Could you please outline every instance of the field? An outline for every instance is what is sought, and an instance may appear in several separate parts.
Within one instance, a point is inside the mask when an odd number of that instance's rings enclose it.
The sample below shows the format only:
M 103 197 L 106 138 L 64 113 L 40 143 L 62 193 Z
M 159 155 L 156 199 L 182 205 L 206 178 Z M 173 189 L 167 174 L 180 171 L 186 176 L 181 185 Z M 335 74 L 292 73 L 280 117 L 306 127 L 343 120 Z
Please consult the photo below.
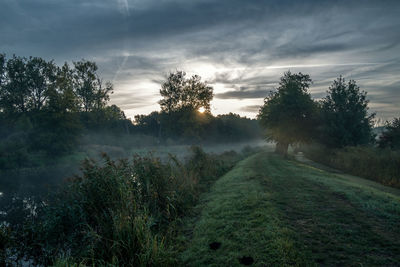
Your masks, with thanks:
M 305 162 L 286 160 L 270 152 L 260 152 L 242 161 L 233 169 L 216 182 L 209 193 L 203 195 L 197 208 L 198 218 L 188 219 L 181 238 L 185 248 L 180 255 L 185 266 L 239 266 L 247 261 L 255 266 L 285 266 L 289 265 L 308 266 L 320 265 L 335 266 L 397 266 L 400 261 L 400 191 L 363 179 L 312 166 Z
M 272 152 L 274 144 L 254 142 L 249 144 L 204 147 L 205 154 L 199 147 L 191 152 L 187 146 L 144 147 L 139 149 L 124 151 L 126 157 L 130 153 L 145 156 L 137 164 L 137 170 L 144 170 L 138 185 L 130 184 L 129 176 L 123 174 L 135 167 L 106 161 L 104 167 L 88 167 L 85 182 L 76 187 L 71 187 L 72 197 L 83 196 L 83 202 L 78 197 L 70 203 L 68 199 L 53 208 L 55 217 L 50 209 L 49 216 L 40 217 L 31 227 L 34 244 L 44 242 L 56 242 L 42 251 L 56 251 L 54 257 L 45 258 L 59 266 L 75 266 L 72 264 L 119 266 L 128 262 L 140 266 L 163 264 L 182 266 L 239 266 L 243 265 L 270 266 L 398 266 L 400 261 L 400 190 L 358 177 L 352 176 L 309 160 L 300 153 L 287 159 Z M 77 247 L 74 256 L 65 258 L 58 251 L 58 235 L 85 234 L 88 227 L 100 233 L 95 240 L 81 244 L 75 240 L 71 244 Z M 132 232 L 125 233 L 120 226 L 125 224 L 123 218 L 134 219 L 133 225 L 141 227 L 137 238 Z M 78 253 L 93 242 L 98 250 L 93 258 L 86 258 Z M 70 224 L 62 225 L 57 220 L 68 214 L 69 210 L 79 211 Z M 175 153 L 181 162 L 174 166 L 166 157 Z M 98 251 L 108 251 L 112 248 L 117 258 L 108 259 L 107 254 L 99 255 Z M 94 221 L 87 221 L 74 230 L 80 218 L 98 218 Z M 66 162 L 78 161 L 81 156 L 76 154 L 62 160 Z M 162 160 L 145 159 L 149 152 Z M 123 213 L 128 216 L 104 216 L 108 212 L 115 214 Z M 147 255 L 149 243 L 156 250 Z M 232 149 L 242 152 L 217 154 Z M 249 149 L 248 145 L 256 146 L 262 144 L 263 148 Z M 149 181 L 146 192 L 139 189 Z M 34 250 L 35 246 L 27 242 L 26 248 Z M 121 208 L 132 204 L 136 205 L 134 209 Z M 116 195 L 120 204 L 116 206 L 114 202 Z M 131 253 L 121 255 L 124 248 Z M 92 215 L 96 206 L 99 214 Z M 139 218 L 149 218 L 142 221 L 135 221 Z M 105 145 L 95 148 L 101 151 Z M 87 201 L 94 204 L 85 207 Z M 175 214 L 169 210 L 180 211 Z M 39 252 L 32 257 L 39 257 Z M 132 245 L 128 241 L 135 240 Z M 95 193 L 102 190 L 102 194 Z

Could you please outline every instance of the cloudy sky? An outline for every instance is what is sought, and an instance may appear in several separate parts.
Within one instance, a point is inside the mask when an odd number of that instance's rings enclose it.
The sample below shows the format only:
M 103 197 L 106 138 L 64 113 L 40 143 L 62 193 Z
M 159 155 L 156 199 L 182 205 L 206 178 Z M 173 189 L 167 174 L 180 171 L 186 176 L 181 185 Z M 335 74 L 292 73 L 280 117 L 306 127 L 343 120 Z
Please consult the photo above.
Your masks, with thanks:
M 158 109 L 159 92 L 160 84 L 169 72 L 176 70 L 185 70 L 189 75 L 198 74 L 213 86 L 215 95 L 212 105 L 212 113 L 217 114 L 232 112 L 254 117 L 268 92 L 276 86 L 280 76 L 288 70 L 310 74 L 314 82 L 310 90 L 314 98 L 321 98 L 335 78 L 342 74 L 346 79 L 355 79 L 360 87 L 367 92 L 370 100 L 370 110 L 377 112 L 377 117 L 387 119 L 400 116 L 400 1 L 368 0 L 350 1 L 292 0 L 135 0 L 0 0 L 0 52 L 22 56 L 38 56 L 54 60 L 58 63 L 77 61 L 83 58 L 96 61 L 99 66 L 101 77 L 114 83 L 114 93 L 111 98 L 111 102 L 121 107 L 129 117 L 139 114 L 145 114 Z

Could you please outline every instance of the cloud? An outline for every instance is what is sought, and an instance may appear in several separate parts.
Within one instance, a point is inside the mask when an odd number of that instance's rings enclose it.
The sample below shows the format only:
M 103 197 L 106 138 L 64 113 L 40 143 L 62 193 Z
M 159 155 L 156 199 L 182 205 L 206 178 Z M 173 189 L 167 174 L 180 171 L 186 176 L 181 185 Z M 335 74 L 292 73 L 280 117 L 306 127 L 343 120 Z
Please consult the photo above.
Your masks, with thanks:
M 242 111 L 254 113 L 258 113 L 261 107 L 260 105 L 247 105 L 249 106 L 242 107 L 240 110 Z
M 317 0 L 256 0 L 252 1 L 232 0 L 121 0 L 107 1 L 85 0 L 21 0 L 17 1 L 5 0 L 0 2 L 0 52 L 25 56 L 40 56 L 60 63 L 79 60 L 83 58 L 96 61 L 105 80 L 113 80 L 115 91 L 111 101 L 125 109 L 129 115 L 158 109 L 157 100 L 158 88 L 168 72 L 180 69 L 201 73 L 211 85 L 220 88 L 215 97 L 226 100 L 216 104 L 227 105 L 228 100 L 245 99 L 263 99 L 268 91 L 275 87 L 284 71 L 309 73 L 315 82 L 310 89 L 313 96 L 321 97 L 335 78 L 342 74 L 347 78 L 355 79 L 361 87 L 371 93 L 371 103 L 383 117 L 399 116 L 399 107 L 388 104 L 398 100 L 399 91 L 395 89 L 400 69 L 400 36 L 397 31 L 400 26 L 400 2 L 393 0 L 374 1 L 342 0 L 331 1 Z M 243 108 L 230 105 L 231 111 L 241 113 Z M 120 97 L 127 92 L 133 97 Z M 217 109 L 227 111 L 226 106 Z M 388 105 L 379 105 L 383 100 Z M 386 92 L 378 96 L 377 92 Z
M 223 99 L 245 99 L 260 98 L 264 98 L 268 95 L 268 90 L 264 89 L 250 89 L 243 87 L 242 87 L 238 90 L 233 90 L 218 94 L 215 95 L 216 98 Z

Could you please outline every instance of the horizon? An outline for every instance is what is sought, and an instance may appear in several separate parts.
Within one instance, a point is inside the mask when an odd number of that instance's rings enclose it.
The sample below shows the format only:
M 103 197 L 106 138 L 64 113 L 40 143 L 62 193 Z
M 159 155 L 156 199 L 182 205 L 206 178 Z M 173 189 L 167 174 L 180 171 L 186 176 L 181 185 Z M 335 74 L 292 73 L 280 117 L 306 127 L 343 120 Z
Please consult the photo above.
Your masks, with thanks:
M 190 1 L 135 1 L 121 0 L 105 3 L 94 1 L 57 1 L 42 0 L 35 3 L 24 1 L 6 1 L 0 4 L 1 37 L 0 50 L 9 57 L 13 54 L 20 56 L 36 56 L 54 60 L 58 63 L 77 61 L 83 58 L 96 62 L 103 80 L 113 82 L 114 88 L 110 103 L 118 105 L 131 120 L 136 114 L 146 114 L 159 109 L 158 103 L 160 86 L 168 73 L 175 70 L 183 70 L 189 75 L 198 74 L 213 87 L 215 96 L 211 103 L 213 115 L 232 113 L 254 118 L 268 92 L 276 87 L 282 74 L 288 70 L 309 74 L 314 82 L 309 91 L 315 100 L 324 97 L 333 80 L 342 75 L 347 81 L 354 78 L 361 89 L 368 93 L 370 112 L 377 112 L 377 118 L 388 120 L 400 116 L 400 55 L 398 28 L 400 24 L 400 3 L 396 1 L 304 1 L 300 3 L 295 1 Z

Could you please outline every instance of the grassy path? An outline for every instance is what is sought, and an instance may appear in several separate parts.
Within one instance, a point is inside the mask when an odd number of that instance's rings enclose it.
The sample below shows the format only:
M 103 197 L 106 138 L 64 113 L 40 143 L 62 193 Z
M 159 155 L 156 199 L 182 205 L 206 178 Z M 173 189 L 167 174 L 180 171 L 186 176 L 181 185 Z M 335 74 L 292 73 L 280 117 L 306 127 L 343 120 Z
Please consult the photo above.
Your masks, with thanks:
M 366 266 L 375 265 L 396 266 L 400 265 L 400 196 L 399 191 L 383 190 L 382 186 L 369 182 L 362 183 L 360 179 L 342 174 L 328 172 L 301 163 L 284 160 L 271 153 L 265 152 L 255 155 L 241 162 L 231 171 L 216 182 L 211 190 L 202 200 L 200 204 L 203 213 L 193 226 L 194 231 L 186 249 L 181 255 L 183 262 L 190 266 L 241 266 L 239 260 L 244 256 L 254 258 L 253 266 L 272 266 L 293 265 L 308 266 L 317 265 Z M 220 248 L 213 250 L 208 246 L 215 241 L 221 243 Z

